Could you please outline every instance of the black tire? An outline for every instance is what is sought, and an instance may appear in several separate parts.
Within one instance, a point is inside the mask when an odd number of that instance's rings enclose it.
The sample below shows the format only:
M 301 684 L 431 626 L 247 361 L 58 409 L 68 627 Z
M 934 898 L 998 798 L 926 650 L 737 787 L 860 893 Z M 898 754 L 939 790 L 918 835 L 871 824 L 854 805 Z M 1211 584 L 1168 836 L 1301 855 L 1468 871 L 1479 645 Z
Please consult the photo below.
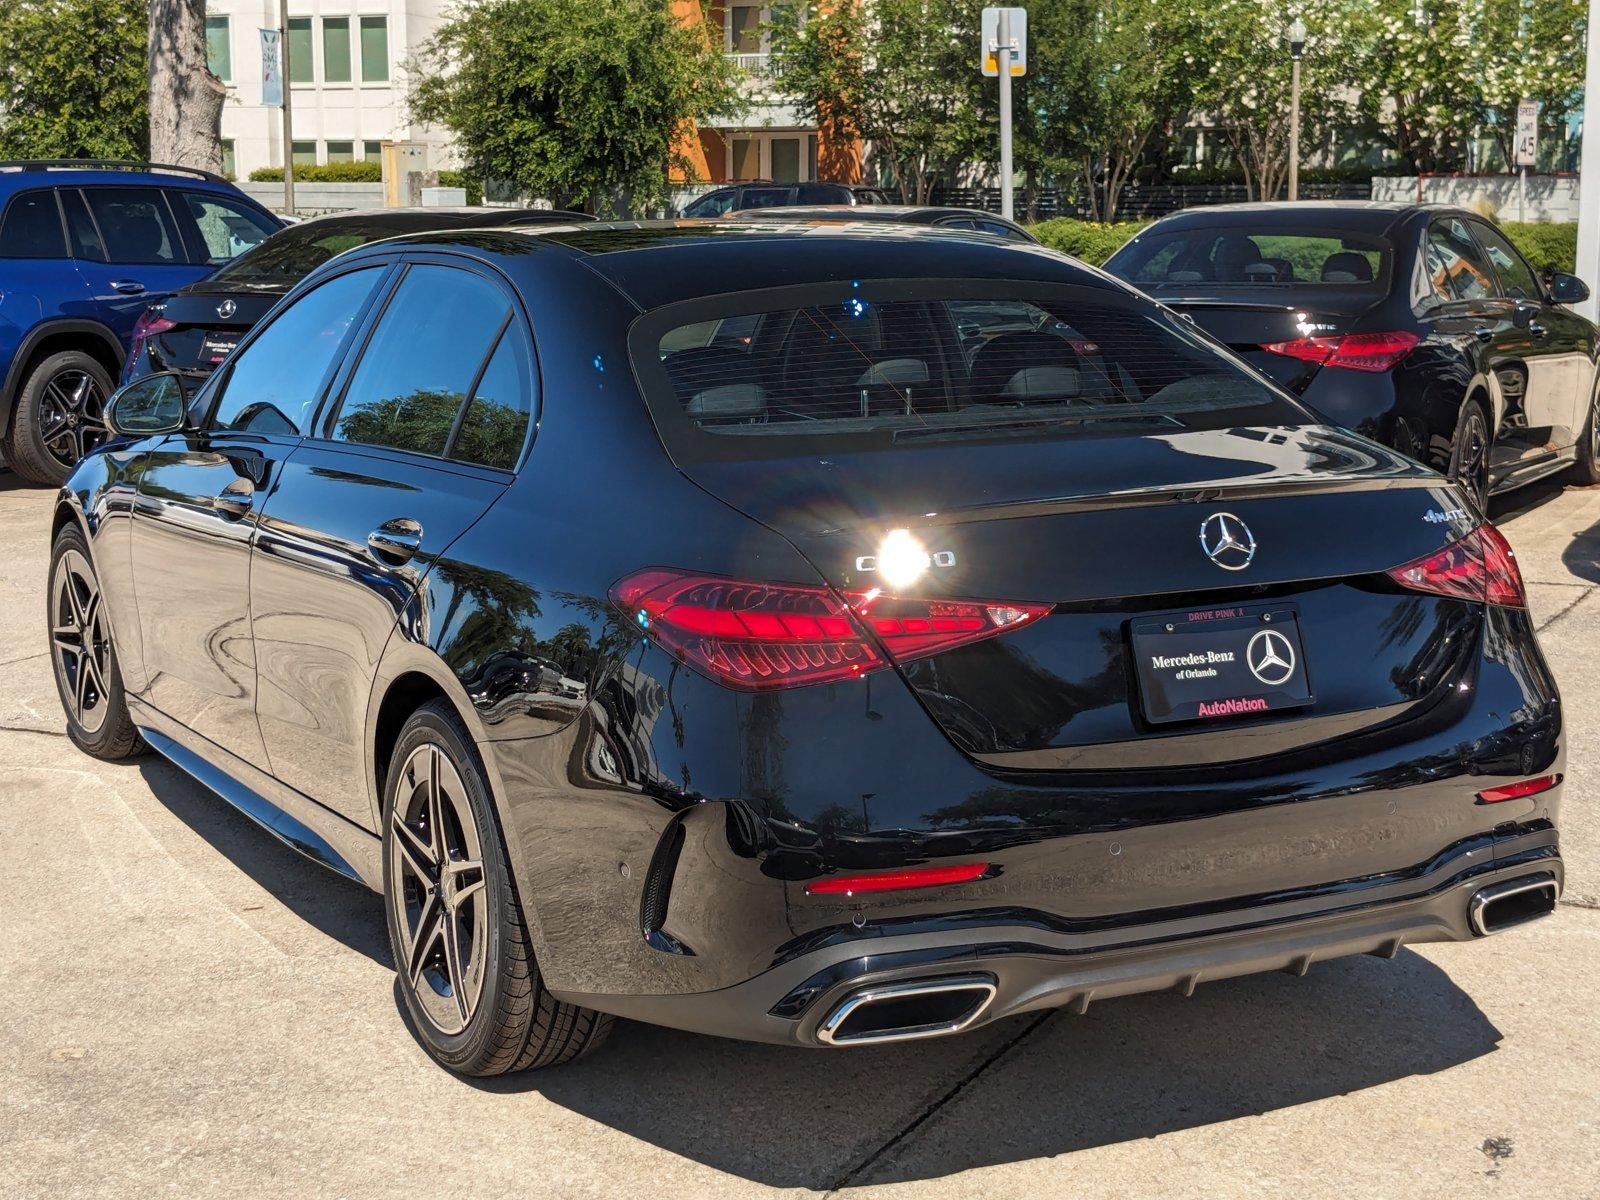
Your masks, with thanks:
M 99 759 L 114 761 L 133 757 L 148 750 L 131 719 L 107 617 L 85 537 L 79 527 L 71 523 L 61 530 L 53 544 L 47 594 L 47 629 L 53 673 L 67 721 L 67 735 L 80 749 Z
M 488 1076 L 567 1063 L 597 1048 L 609 1034 L 614 1018 L 556 1000 L 543 986 L 511 875 L 500 827 L 475 747 L 449 704 L 440 700 L 421 707 L 408 719 L 397 740 L 385 783 L 383 844 L 385 905 L 399 988 L 420 1041 L 438 1063 L 464 1075 Z
M 1581 486 L 1600 485 L 1600 379 L 1591 390 L 1587 419 L 1579 438 L 1576 461 L 1573 472 L 1574 482 Z
M 1474 399 L 1463 405 L 1451 443 L 1449 460 L 1444 472 L 1466 492 L 1481 512 L 1487 512 L 1489 455 L 1492 445 L 1487 417 L 1481 404 Z
M 42 486 L 61 486 L 82 454 L 105 439 L 104 406 L 113 391 L 113 381 L 102 364 L 86 352 L 74 350 L 48 355 L 30 370 L 21 386 L 3 448 L 7 462 L 23 481 Z

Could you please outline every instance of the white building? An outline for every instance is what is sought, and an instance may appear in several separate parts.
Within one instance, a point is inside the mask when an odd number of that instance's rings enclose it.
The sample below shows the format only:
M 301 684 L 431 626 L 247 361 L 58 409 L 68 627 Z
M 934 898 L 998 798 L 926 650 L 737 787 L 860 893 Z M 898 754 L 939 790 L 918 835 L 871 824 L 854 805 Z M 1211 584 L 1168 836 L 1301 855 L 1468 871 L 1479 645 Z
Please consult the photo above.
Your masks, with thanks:
M 405 63 L 434 31 L 448 5 L 446 0 L 289 0 L 289 49 L 294 163 L 311 164 L 380 159 L 382 141 L 418 142 L 428 147 L 425 167 L 438 170 L 458 165 L 446 133 L 408 123 L 403 82 Z M 283 166 L 284 154 L 280 108 L 262 106 L 260 30 L 278 25 L 279 0 L 209 0 L 207 26 L 210 68 L 229 85 L 222 117 L 224 170 L 243 181 L 256 168 Z

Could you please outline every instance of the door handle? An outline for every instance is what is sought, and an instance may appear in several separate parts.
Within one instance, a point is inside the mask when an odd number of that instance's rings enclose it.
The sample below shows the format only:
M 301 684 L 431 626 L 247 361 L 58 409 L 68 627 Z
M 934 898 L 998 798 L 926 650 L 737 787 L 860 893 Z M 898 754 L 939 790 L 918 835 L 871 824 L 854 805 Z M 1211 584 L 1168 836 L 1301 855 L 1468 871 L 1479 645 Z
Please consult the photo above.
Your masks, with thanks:
M 367 540 L 370 552 L 384 565 L 401 565 L 407 562 L 420 550 L 423 533 L 420 523 L 410 518 L 397 518 L 384 523 L 369 534 Z
M 134 280 L 113 280 L 110 284 L 113 290 L 123 294 L 133 295 L 142 293 L 146 290 L 143 284 Z
M 249 480 L 240 478 L 233 481 L 213 499 L 213 507 L 227 519 L 239 519 L 246 515 L 253 507 L 254 486 Z

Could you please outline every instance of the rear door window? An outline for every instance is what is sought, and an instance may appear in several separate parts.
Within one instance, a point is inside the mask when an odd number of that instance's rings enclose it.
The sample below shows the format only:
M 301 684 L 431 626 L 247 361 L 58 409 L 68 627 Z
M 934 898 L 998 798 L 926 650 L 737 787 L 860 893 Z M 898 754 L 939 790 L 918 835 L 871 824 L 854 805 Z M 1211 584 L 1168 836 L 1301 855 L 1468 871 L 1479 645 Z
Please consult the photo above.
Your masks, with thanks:
M 85 188 L 84 194 L 104 242 L 108 261 L 120 264 L 179 264 L 188 261 L 161 190 L 153 188 Z
M 68 254 L 54 189 L 38 189 L 17 193 L 5 207 L 0 223 L 0 257 L 9 258 L 44 259 L 65 258 Z
M 1490 298 L 1495 294 L 1497 285 L 1491 269 L 1483 257 L 1464 220 L 1457 218 L 1436 221 L 1430 226 L 1426 251 L 1426 263 L 1432 288 L 1445 300 L 1468 301 Z
M 806 289 L 805 301 L 744 308 L 731 297 L 720 314 L 704 312 L 714 301 L 672 306 L 642 318 L 629 337 L 635 364 L 656 422 L 675 458 L 742 458 L 859 450 L 892 450 L 952 441 L 1085 436 L 1097 432 L 1171 432 L 1228 425 L 1301 423 L 1308 418 L 1297 406 L 1200 340 L 1199 335 L 1157 308 L 1084 288 L 950 282 L 947 286 L 843 285 Z
M 61 189 L 60 197 L 65 214 L 74 256 L 83 259 L 99 262 L 105 262 L 104 246 L 81 194 L 77 189 Z
M 753 209 L 794 205 L 795 189 L 784 187 L 746 187 L 742 191 L 738 204 L 739 209 Z
M 330 435 L 333 439 L 439 457 L 446 454 L 465 404 L 513 310 L 502 289 L 471 271 L 424 263 L 410 267 L 388 301 L 351 376 Z
M 253 248 L 277 231 L 278 226 L 263 214 L 245 205 L 211 194 L 185 191 L 176 195 L 182 211 L 192 220 L 201 261 L 211 264 L 224 263 Z
M 475 387 L 461 419 L 459 429 L 448 453 L 452 459 L 502 470 L 513 470 L 528 430 L 534 390 L 532 364 L 528 344 L 520 329 L 512 325 L 507 327 Z

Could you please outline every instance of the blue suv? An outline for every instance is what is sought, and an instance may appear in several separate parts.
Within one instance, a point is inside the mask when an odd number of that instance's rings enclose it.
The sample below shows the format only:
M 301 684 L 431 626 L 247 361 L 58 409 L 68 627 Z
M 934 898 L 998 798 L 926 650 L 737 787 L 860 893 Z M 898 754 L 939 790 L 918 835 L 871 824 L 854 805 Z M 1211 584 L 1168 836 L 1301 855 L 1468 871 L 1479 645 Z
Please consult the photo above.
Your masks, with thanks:
M 77 160 L 0 162 L 0 454 L 20 477 L 35 484 L 60 485 L 81 455 L 107 436 L 102 413 L 146 307 L 270 236 L 284 223 L 224 179 L 200 170 L 155 164 Z

